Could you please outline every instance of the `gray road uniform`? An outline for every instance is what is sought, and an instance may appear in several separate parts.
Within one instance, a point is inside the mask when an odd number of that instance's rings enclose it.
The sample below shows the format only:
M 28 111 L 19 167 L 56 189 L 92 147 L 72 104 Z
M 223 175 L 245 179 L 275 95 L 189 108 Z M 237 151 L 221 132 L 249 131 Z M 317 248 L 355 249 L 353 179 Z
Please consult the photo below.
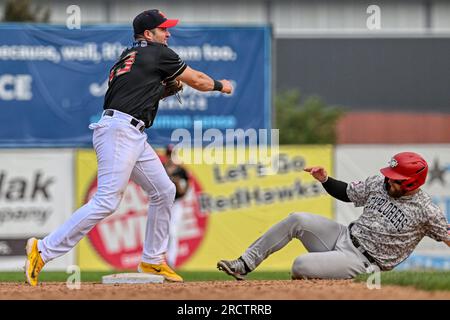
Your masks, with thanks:
M 243 274 L 255 269 L 261 262 L 271 254 L 281 249 L 294 238 L 298 238 L 309 252 L 296 258 L 292 267 L 292 278 L 303 278 L 342 279 L 353 278 L 358 274 L 372 272 L 375 266 L 382 270 L 390 270 L 407 258 L 424 236 L 428 236 L 438 241 L 448 240 L 447 227 L 447 221 L 442 211 L 432 203 L 430 196 L 422 190 L 410 196 L 405 196 L 396 199 L 389 196 L 384 186 L 384 176 L 372 176 L 363 181 L 353 182 L 348 185 L 346 191 L 349 199 L 357 207 L 364 207 L 362 215 L 356 220 L 351 223 L 348 227 L 318 215 L 307 213 L 292 213 L 285 219 L 273 226 L 247 249 L 240 259 L 247 264 L 247 270 L 239 270 L 239 265 L 235 266 L 238 273 Z

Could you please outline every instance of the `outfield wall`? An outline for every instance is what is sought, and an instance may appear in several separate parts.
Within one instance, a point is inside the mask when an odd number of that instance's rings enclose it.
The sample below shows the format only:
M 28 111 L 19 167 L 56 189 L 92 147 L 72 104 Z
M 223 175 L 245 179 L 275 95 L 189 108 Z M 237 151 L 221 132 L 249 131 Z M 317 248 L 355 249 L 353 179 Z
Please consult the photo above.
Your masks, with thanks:
M 184 270 L 215 270 L 217 261 L 221 259 L 232 259 L 241 255 L 245 248 L 274 224 L 294 211 L 312 211 L 332 219 L 332 199 L 325 194 L 320 184 L 302 170 L 305 166 L 321 163 L 331 172 L 333 167 L 332 146 L 290 146 L 280 148 L 281 165 L 277 175 L 263 175 L 262 171 L 266 166 L 261 167 L 249 164 L 228 164 L 216 165 L 200 164 L 185 165 L 191 176 L 191 191 L 183 200 L 183 218 L 179 228 L 178 256 L 176 266 Z M 111 268 L 134 269 L 139 262 L 142 246 L 147 210 L 147 199 L 140 188 L 130 181 L 118 211 L 97 225 L 85 240 L 80 243 L 78 261 L 82 270 L 107 270 Z M 77 153 L 77 205 L 84 204 L 93 192 L 96 184 L 96 164 L 95 153 L 89 150 L 82 150 Z M 260 270 L 289 270 L 294 258 L 306 251 L 296 240 L 284 249 L 273 255 L 260 266 Z M 194 150 L 191 153 L 197 153 L 202 151 Z
M 81 29 L 70 30 L 64 25 L 26 24 L 1 24 L 0 32 L 0 146 L 17 148 L 46 147 L 92 148 L 92 133 L 88 126 L 100 118 L 103 111 L 104 97 L 108 87 L 109 70 L 124 49 L 133 45 L 133 31 L 130 24 L 110 26 L 85 26 Z M 174 96 L 163 99 L 159 104 L 157 120 L 147 134 L 153 146 L 164 146 L 176 139 L 173 135 L 180 130 L 191 137 L 193 142 L 202 145 L 201 134 L 212 127 L 224 134 L 229 129 L 255 130 L 271 128 L 271 60 L 271 28 L 267 26 L 238 27 L 228 26 L 185 26 L 171 30 L 170 47 L 192 68 L 203 72 L 214 78 L 230 80 L 234 89 L 232 94 L 222 94 L 218 92 L 200 92 L 185 85 L 180 104 Z
M 0 270 L 21 271 L 24 264 L 26 239 L 33 236 L 41 238 L 49 233 L 63 223 L 72 213 L 74 205 L 74 176 L 73 172 L 74 158 L 74 152 L 70 149 L 31 149 L 25 150 L 0 150 Z M 71 252 L 57 260 L 50 262 L 46 268 L 50 270 L 57 270 L 64 269 L 67 265 L 75 264 L 75 253 Z
M 277 175 L 261 175 L 263 166 L 239 164 L 231 165 L 185 164 L 192 178 L 190 191 L 181 203 L 183 220 L 179 227 L 178 255 L 176 261 L 176 267 L 183 270 L 214 270 L 216 261 L 223 258 L 236 258 L 250 244 L 273 224 L 295 211 L 313 212 L 346 224 L 357 218 L 362 211 L 349 204 L 336 201 L 327 195 L 321 186 L 302 170 L 306 166 L 319 164 L 325 166 L 331 175 L 348 182 L 363 179 L 369 175 L 378 173 L 379 168 L 385 166 L 392 155 L 400 151 L 411 150 L 423 154 L 430 164 L 429 177 L 424 188 L 432 197 L 450 219 L 450 145 L 342 145 L 337 147 L 327 146 L 280 146 L 281 169 Z M 25 257 L 24 247 L 26 239 L 31 236 L 43 237 L 63 223 L 75 209 L 84 204 L 96 191 L 96 154 L 90 149 L 9 149 L 0 151 L 0 270 L 21 271 Z M 74 250 L 49 264 L 46 268 L 53 270 L 65 270 L 70 264 L 78 264 L 82 270 L 133 270 L 139 261 L 145 227 L 148 199 L 139 186 L 130 182 L 118 211 L 97 225 L 92 231 Z M 425 238 L 410 258 L 401 265 L 398 269 L 416 267 L 450 269 L 450 252 L 444 244 Z M 284 249 L 274 254 L 261 265 L 259 270 L 289 270 L 295 257 L 306 252 L 298 241 L 293 241 Z

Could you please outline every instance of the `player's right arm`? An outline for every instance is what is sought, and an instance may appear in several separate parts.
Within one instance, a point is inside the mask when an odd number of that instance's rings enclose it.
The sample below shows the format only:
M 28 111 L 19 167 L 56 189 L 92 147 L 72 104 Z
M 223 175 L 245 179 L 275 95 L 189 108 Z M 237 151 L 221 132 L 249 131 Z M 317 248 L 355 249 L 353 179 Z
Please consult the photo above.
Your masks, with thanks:
M 215 88 L 215 81 L 210 77 L 204 73 L 193 69 L 188 66 L 176 79 L 179 80 L 193 88 L 200 91 L 213 91 Z M 220 92 L 229 94 L 232 93 L 233 88 L 229 80 L 219 80 L 222 86 Z
M 319 166 L 311 167 L 304 168 L 304 171 L 308 172 L 317 180 L 322 183 L 322 185 L 327 192 L 332 196 L 337 199 L 346 202 L 351 202 L 347 194 L 347 188 L 348 184 L 344 182 L 329 177 L 325 169 Z

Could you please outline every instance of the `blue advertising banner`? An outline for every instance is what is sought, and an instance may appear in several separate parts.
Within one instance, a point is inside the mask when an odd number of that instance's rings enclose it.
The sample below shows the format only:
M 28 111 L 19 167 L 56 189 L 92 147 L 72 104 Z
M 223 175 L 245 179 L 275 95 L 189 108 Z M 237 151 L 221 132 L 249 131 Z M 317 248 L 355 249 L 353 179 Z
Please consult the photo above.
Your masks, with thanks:
M 0 26 L 0 146 L 33 147 L 61 146 L 68 147 L 91 147 L 91 133 L 87 125 L 98 120 L 101 115 L 109 70 L 124 48 L 132 44 L 132 28 L 128 26 L 83 26 L 78 30 L 70 30 L 63 26 L 14 24 Z M 153 126 L 147 132 L 152 145 L 161 146 L 171 142 L 171 134 L 176 129 L 185 128 L 194 137 L 194 130 L 216 128 L 224 135 L 227 129 L 270 129 L 271 53 L 271 32 L 269 27 L 215 27 L 192 26 L 172 28 L 169 45 L 188 65 L 217 79 L 231 79 L 235 89 L 233 95 L 225 95 L 218 92 L 199 92 L 188 87 L 182 93 L 182 105 L 172 96 L 161 102 L 159 111 Z

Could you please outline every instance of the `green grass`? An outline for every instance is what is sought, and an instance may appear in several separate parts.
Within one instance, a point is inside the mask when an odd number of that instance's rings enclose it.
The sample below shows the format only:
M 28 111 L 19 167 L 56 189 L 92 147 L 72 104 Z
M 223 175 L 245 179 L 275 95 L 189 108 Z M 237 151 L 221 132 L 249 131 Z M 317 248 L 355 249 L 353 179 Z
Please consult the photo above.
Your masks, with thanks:
M 386 285 L 412 286 L 422 290 L 433 291 L 437 290 L 450 291 L 450 271 L 391 271 L 381 273 L 381 286 Z M 196 272 L 188 271 L 180 271 L 179 273 L 187 282 L 192 281 L 233 281 L 235 279 L 219 271 Z M 254 271 L 246 278 L 249 280 L 289 280 L 290 276 L 289 271 L 279 272 L 264 272 Z M 70 275 L 64 272 L 56 272 L 44 271 L 39 275 L 39 280 L 43 282 L 65 282 Z M 102 276 L 114 273 L 114 271 L 109 271 L 105 272 L 81 272 L 81 280 L 85 282 L 101 282 Z M 24 274 L 21 272 L 0 272 L 0 282 L 24 282 Z M 365 282 L 370 275 L 360 275 L 354 280 L 358 282 Z
M 186 271 L 180 271 L 179 274 L 183 277 L 185 281 L 210 281 L 217 280 L 221 281 L 226 280 L 233 280 L 235 279 L 219 271 L 198 272 Z M 288 271 L 283 272 L 254 272 L 250 274 L 247 279 L 252 280 L 286 280 L 290 279 L 290 275 Z M 39 276 L 39 282 L 58 282 L 60 281 L 65 282 L 70 275 L 70 274 L 63 272 L 43 271 Z M 81 282 L 101 282 L 102 276 L 117 273 L 113 271 L 101 272 L 81 272 Z M 24 282 L 25 280 L 23 272 L 0 272 L 0 282 Z
M 418 289 L 430 291 L 435 291 L 439 290 L 446 291 L 450 291 L 450 271 L 391 271 L 381 273 L 381 286 L 386 285 L 412 286 Z M 362 282 L 367 280 L 370 275 L 361 275 L 356 278 L 356 281 Z

